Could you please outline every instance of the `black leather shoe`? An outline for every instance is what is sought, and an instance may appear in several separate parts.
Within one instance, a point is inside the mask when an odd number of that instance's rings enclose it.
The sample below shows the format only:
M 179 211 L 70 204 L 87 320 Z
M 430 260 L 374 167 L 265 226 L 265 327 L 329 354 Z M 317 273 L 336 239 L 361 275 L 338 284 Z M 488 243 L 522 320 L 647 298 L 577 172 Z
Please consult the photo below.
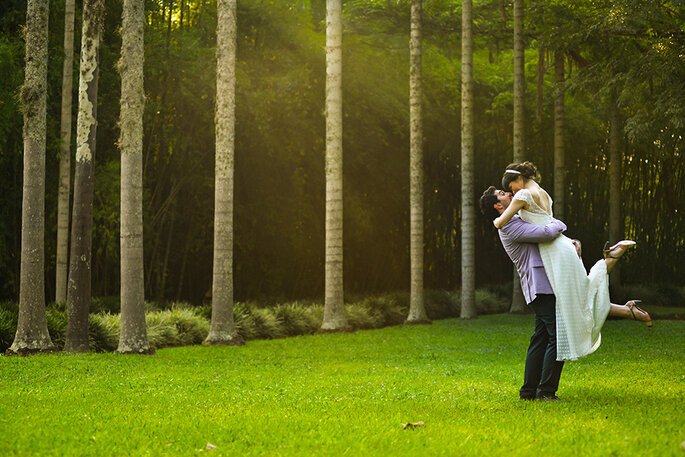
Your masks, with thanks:
M 536 399 L 536 397 L 532 396 L 521 396 L 520 395 L 519 400 L 532 401 Z

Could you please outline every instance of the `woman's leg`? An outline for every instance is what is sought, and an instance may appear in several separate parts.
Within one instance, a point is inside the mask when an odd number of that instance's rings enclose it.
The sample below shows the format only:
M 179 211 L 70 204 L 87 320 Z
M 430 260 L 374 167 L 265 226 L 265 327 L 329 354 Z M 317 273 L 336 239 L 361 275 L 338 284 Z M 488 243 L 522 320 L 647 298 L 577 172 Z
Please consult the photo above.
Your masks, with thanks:
M 605 252 L 605 260 L 607 267 L 607 274 L 611 271 L 622 255 L 624 254 L 628 247 L 635 245 L 634 241 L 627 240 L 618 243 L 610 250 Z
M 636 320 L 643 322 L 647 322 L 651 321 L 649 314 L 637 308 L 633 308 L 633 312 L 627 305 L 635 302 L 630 301 L 625 305 L 618 305 L 612 303 L 609 314 L 610 316 L 619 317 L 627 319 Z

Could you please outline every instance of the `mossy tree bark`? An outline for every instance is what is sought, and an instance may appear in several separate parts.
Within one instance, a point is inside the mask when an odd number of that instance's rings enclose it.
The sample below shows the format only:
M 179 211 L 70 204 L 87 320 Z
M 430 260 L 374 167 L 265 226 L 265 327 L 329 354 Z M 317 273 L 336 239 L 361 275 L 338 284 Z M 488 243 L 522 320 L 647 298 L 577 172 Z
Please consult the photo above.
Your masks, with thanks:
M 217 87 L 215 122 L 216 137 L 215 172 L 215 198 L 212 309 L 211 328 L 203 344 L 243 345 L 244 341 L 235 328 L 233 315 L 233 222 L 235 123 L 235 70 L 237 21 L 236 12 L 236 0 L 217 0 Z
M 472 0 L 463 0 L 462 5 L 462 54 L 461 77 L 461 202 L 461 285 L 462 289 L 461 318 L 466 319 L 477 318 L 477 313 L 475 303 L 475 215 L 474 174 L 473 105 L 474 101 L 473 62 L 473 33 Z
M 410 63 L 410 231 L 410 262 L 411 266 L 410 291 L 410 306 L 409 313 L 406 323 L 411 324 L 430 323 L 425 309 L 423 277 L 424 261 L 424 226 L 423 183 L 424 179 L 423 160 L 422 78 L 422 39 L 421 26 L 422 0 L 411 0 Z
M 119 70 L 122 80 L 120 126 L 121 130 L 119 145 L 121 152 L 121 297 L 121 331 L 117 353 L 150 354 L 155 352 L 149 346 L 145 319 L 143 253 L 142 182 L 142 151 L 144 95 L 143 78 L 145 9 L 143 0 L 124 0 L 122 18 L 122 49 Z
M 104 12 L 104 0 L 85 0 L 83 4 L 78 113 L 77 120 L 77 141 L 74 183 L 74 199 L 72 219 L 71 246 L 67 295 L 67 306 L 68 320 L 64 350 L 72 352 L 85 352 L 89 351 L 88 330 L 88 319 L 91 295 L 91 269 L 93 213 L 94 159 L 96 148 L 97 111 L 97 99 L 99 72 L 98 57 Z
M 525 48 L 523 32 L 524 32 L 524 7 L 523 0 L 514 0 L 514 95 L 513 126 L 513 162 L 521 162 L 525 160 L 525 146 L 524 144 L 525 132 Z M 512 301 L 510 309 L 510 313 L 524 313 L 526 310 L 526 303 L 521 289 L 520 278 L 515 268 L 513 270 L 513 288 Z
M 342 12 L 341 0 L 327 0 L 326 45 L 326 63 L 327 67 L 326 80 L 326 230 L 325 263 L 325 301 L 323 322 L 320 331 L 325 332 L 346 330 L 348 325 L 344 307 L 343 268 L 343 172 L 342 117 Z
M 44 272 L 44 226 L 46 131 L 46 112 L 48 29 L 48 0 L 28 0 L 27 7 L 26 40 L 26 61 L 25 82 L 21 90 L 21 101 L 24 118 L 24 155 L 20 283 L 19 310 L 17 329 L 13 343 L 7 351 L 8 355 L 29 353 L 55 350 L 48 332 L 45 309 Z
M 67 283 L 69 223 L 71 152 L 72 108 L 73 65 L 74 19 L 74 0 L 65 0 L 64 53 L 61 110 L 59 183 L 58 194 L 57 228 L 56 267 L 56 279 L 55 302 L 65 302 L 67 293 Z

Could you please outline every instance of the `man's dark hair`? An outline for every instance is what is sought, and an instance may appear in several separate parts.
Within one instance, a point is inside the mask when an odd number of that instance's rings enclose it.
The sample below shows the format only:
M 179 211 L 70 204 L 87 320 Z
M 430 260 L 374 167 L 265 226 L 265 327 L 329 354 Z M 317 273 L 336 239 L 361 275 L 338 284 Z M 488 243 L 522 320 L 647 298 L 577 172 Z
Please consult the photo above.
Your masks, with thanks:
M 493 186 L 491 186 L 485 190 L 479 201 L 480 205 L 481 212 L 487 217 L 492 220 L 496 218 L 500 215 L 498 211 L 493 207 L 499 201 L 496 194 L 497 189 Z

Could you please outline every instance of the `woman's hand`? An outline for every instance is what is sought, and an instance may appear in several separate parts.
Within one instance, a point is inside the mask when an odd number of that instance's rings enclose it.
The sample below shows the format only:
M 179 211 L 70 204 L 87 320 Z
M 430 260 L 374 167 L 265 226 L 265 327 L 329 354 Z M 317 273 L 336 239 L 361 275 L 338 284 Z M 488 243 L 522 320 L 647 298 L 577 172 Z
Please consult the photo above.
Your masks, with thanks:
M 523 200 L 513 199 L 506 209 L 498 217 L 493 220 L 493 224 L 498 230 L 508 223 L 511 219 L 520 209 L 525 207 L 526 204 Z

